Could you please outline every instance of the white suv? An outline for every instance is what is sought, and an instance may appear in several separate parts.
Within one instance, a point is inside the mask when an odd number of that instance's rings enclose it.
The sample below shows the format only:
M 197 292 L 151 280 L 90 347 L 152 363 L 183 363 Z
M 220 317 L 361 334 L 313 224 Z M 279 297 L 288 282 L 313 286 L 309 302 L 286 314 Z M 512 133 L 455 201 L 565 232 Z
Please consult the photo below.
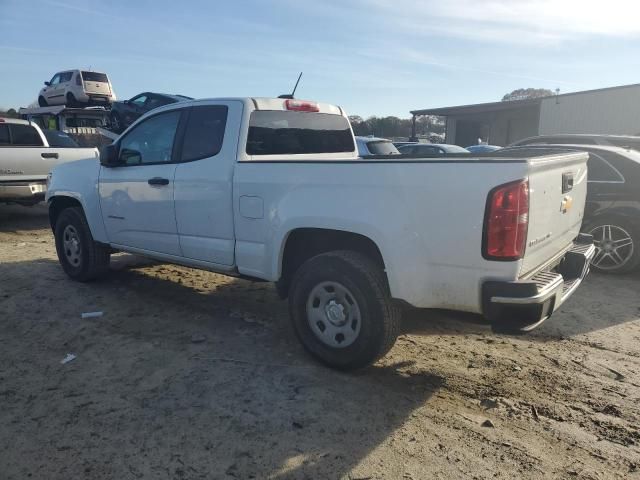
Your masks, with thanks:
M 66 105 L 72 107 L 81 104 L 109 104 L 116 100 L 116 96 L 114 92 L 110 81 L 107 75 L 103 73 L 91 71 L 71 70 L 55 74 L 50 81 L 45 82 L 45 87 L 41 89 L 38 98 L 38 102 L 41 107 L 52 105 Z

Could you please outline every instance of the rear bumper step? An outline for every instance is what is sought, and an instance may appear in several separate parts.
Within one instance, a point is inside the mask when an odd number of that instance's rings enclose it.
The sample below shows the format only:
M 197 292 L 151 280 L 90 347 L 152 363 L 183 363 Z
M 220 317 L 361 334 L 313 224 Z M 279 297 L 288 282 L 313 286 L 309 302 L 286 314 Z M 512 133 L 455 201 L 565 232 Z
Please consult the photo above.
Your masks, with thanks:
M 484 282 L 482 292 L 483 314 L 491 323 L 494 331 L 508 333 L 525 333 L 535 328 L 551 316 L 554 311 L 571 296 L 588 273 L 590 262 L 595 254 L 595 249 L 591 236 L 581 234 L 556 266 L 552 269 L 539 272 L 528 279 L 513 282 L 491 281 Z

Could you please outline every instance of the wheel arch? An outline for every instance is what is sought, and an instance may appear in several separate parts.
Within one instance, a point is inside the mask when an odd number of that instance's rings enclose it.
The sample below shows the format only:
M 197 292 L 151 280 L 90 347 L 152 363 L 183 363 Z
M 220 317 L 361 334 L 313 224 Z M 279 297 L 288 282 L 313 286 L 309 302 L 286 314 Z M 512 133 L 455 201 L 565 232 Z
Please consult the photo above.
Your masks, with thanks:
M 278 262 L 278 280 L 276 284 L 278 294 L 283 298 L 287 297 L 292 277 L 300 266 L 307 260 L 322 253 L 337 250 L 353 250 L 363 254 L 375 262 L 381 269 L 388 284 L 384 258 L 378 244 L 369 236 L 350 231 L 330 228 L 302 227 L 290 230 L 283 240 Z
M 51 229 L 55 232 L 55 228 L 57 220 L 61 212 L 66 208 L 79 207 L 84 211 L 84 207 L 79 200 L 73 197 L 64 195 L 56 195 L 49 199 L 48 204 L 49 221 Z

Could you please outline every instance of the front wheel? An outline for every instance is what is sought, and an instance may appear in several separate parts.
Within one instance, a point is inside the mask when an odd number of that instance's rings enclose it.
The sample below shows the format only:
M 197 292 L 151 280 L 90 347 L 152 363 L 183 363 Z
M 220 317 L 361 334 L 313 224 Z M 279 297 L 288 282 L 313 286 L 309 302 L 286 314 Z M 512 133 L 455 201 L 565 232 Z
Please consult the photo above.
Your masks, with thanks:
M 39 96 L 38 101 L 39 106 L 42 107 L 47 107 L 48 105 L 47 101 L 46 100 L 43 96 Z
M 55 229 L 55 241 L 58 258 L 66 274 L 74 280 L 83 282 L 94 279 L 106 273 L 109 267 L 110 249 L 94 241 L 84 214 L 80 207 L 72 207 L 62 211 L 57 219 Z
M 398 306 L 393 303 L 382 268 L 366 256 L 354 251 L 334 251 L 313 257 L 304 263 L 295 274 L 289 296 L 291 317 L 295 332 L 304 346 L 314 357 L 333 368 L 348 370 L 365 367 L 386 354 L 394 345 L 399 331 L 401 312 Z
M 588 233 L 593 235 L 597 253 L 592 261 L 592 267 L 599 271 L 607 273 L 627 273 L 636 269 L 640 264 L 640 229 L 625 219 L 611 218 L 596 222 L 588 228 Z

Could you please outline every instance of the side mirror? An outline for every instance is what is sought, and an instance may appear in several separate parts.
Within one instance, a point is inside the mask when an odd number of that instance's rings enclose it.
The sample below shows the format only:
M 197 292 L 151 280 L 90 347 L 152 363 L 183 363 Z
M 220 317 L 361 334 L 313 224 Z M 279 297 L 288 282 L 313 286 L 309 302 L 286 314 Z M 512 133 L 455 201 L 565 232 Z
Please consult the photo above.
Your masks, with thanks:
M 120 164 L 120 161 L 118 155 L 118 147 L 114 144 L 110 144 L 104 146 L 100 148 L 100 154 L 99 156 L 101 165 L 107 167 L 114 167 Z
M 142 155 L 139 151 L 131 149 L 125 149 L 120 152 L 120 156 L 119 163 L 121 164 L 134 165 L 142 163 Z
M 45 80 L 44 85 L 49 86 L 52 84 L 48 81 L 46 81 Z

